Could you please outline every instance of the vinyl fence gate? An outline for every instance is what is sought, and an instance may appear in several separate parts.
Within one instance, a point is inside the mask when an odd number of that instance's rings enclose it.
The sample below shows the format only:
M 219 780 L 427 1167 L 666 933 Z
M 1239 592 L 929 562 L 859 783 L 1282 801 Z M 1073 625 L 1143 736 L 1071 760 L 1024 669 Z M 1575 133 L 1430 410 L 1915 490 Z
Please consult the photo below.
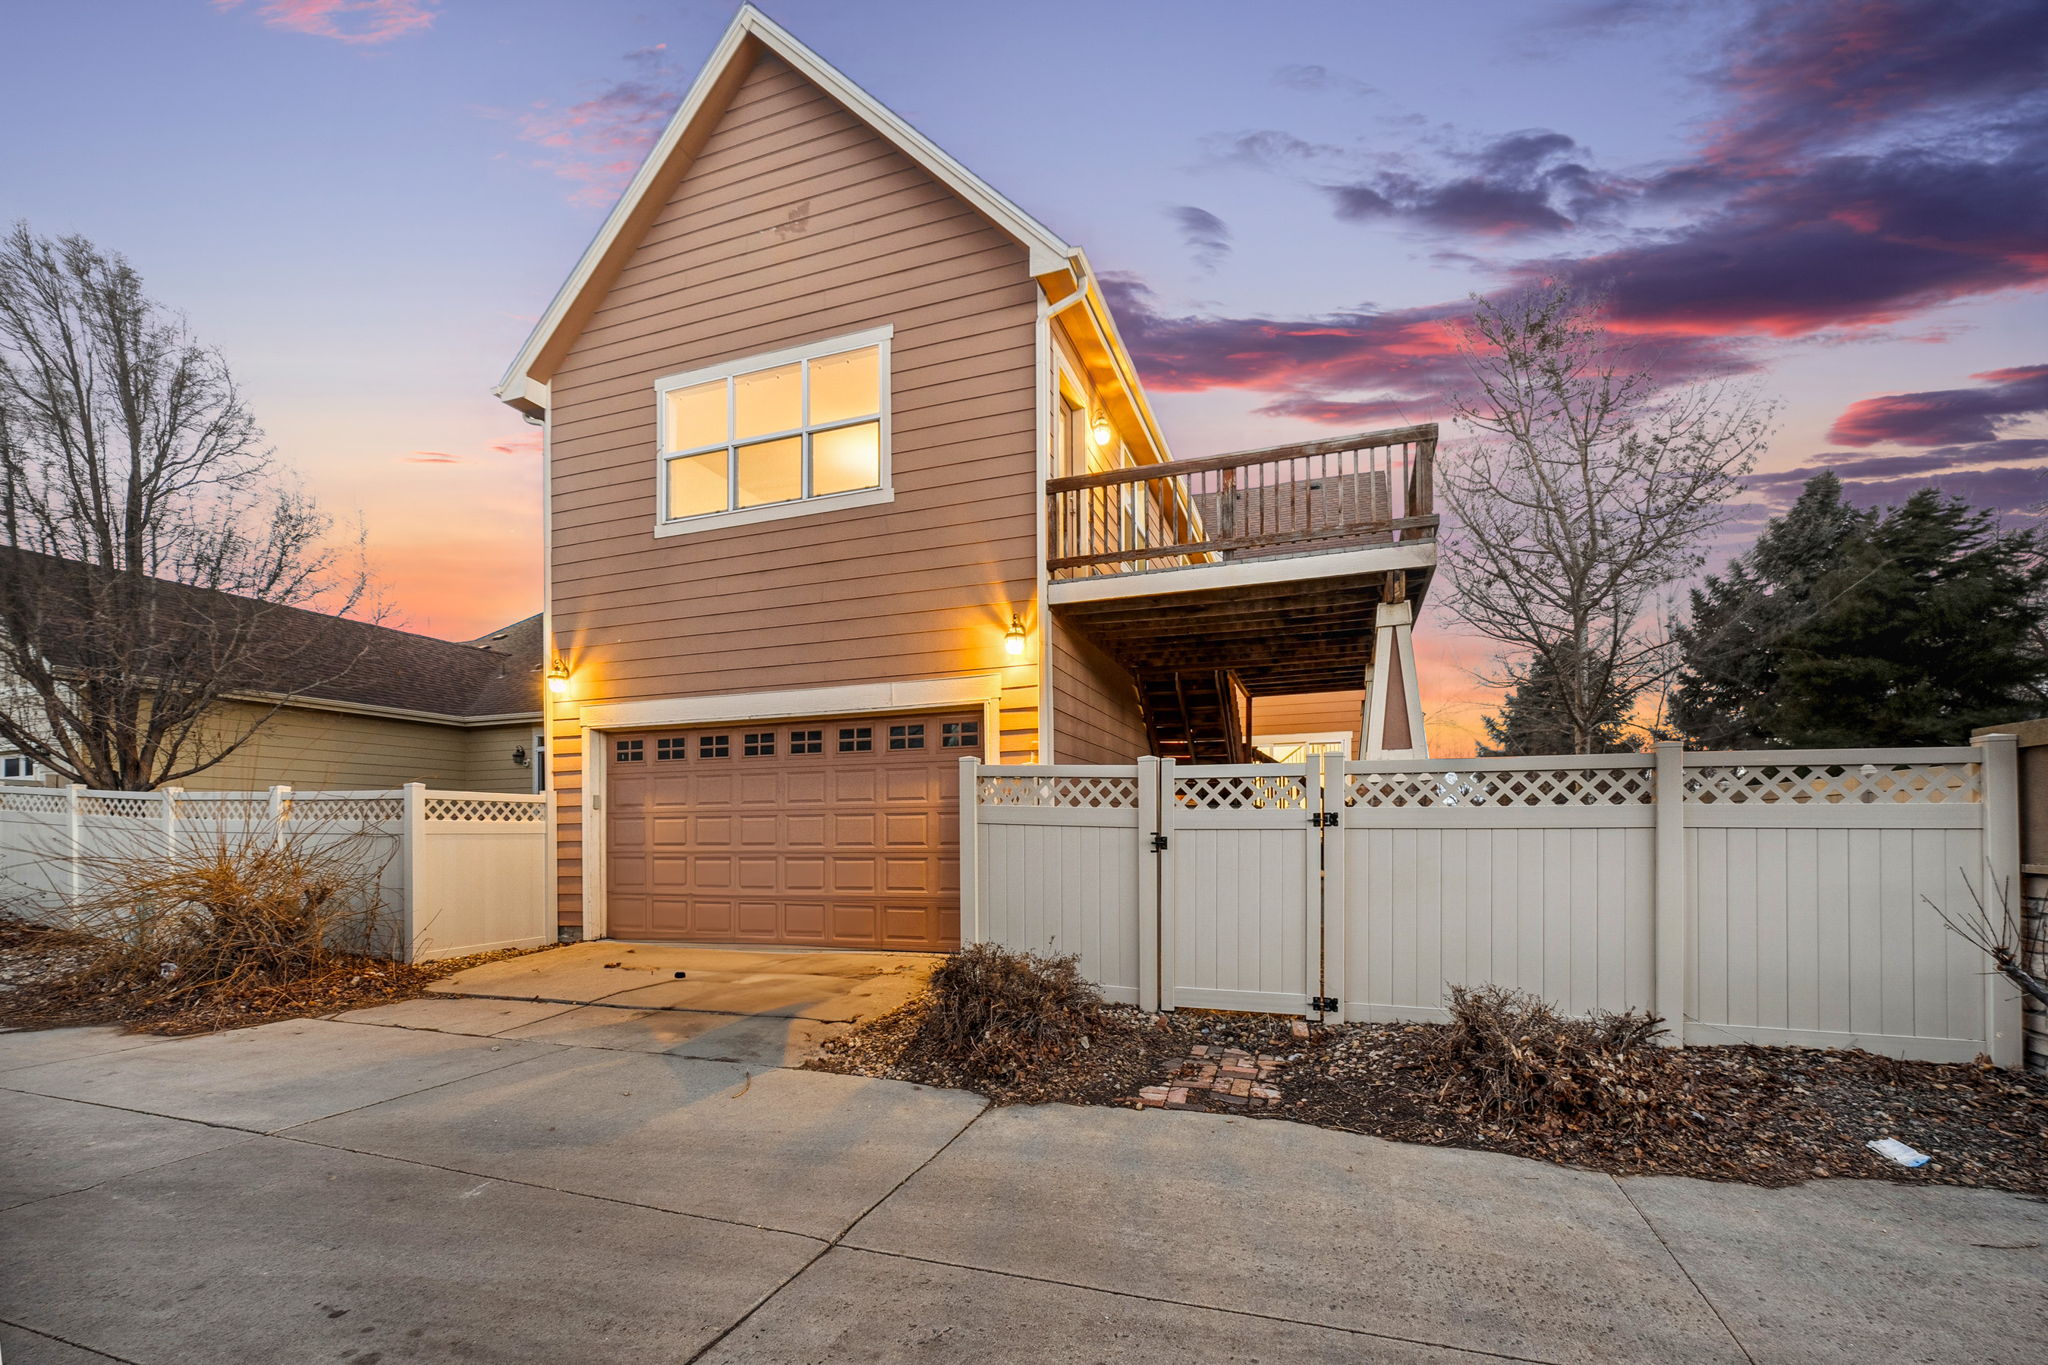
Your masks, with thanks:
M 1331 1020 L 1443 1020 L 1450 986 L 1497 984 L 1528 990 L 1570 1012 L 1644 1007 L 1666 1018 L 1672 1041 L 1857 1046 L 1910 1058 L 2021 1062 L 2019 997 L 1942 918 L 1967 919 L 1983 895 L 1997 914 L 2003 887 L 2018 895 L 2017 781 L 2012 738 L 1989 735 L 1970 748 L 1692 753 L 1666 743 L 1650 754 L 1497 759 L 1348 761 L 1331 754 L 1292 764 L 1188 765 L 1149 757 L 1130 765 L 987 766 L 962 760 L 962 917 L 968 938 L 1024 950 L 1072 953 L 1108 998 L 1148 1008 L 1190 1007 L 1286 1013 Z

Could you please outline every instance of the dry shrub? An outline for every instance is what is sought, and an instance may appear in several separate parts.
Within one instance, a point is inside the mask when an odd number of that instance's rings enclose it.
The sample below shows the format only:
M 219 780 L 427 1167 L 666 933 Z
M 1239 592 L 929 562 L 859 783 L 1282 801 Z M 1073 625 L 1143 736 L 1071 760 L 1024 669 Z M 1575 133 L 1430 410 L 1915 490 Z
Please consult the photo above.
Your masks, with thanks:
M 206 1000 L 248 997 L 293 990 L 341 971 L 361 971 L 366 955 L 393 949 L 378 888 L 388 852 L 374 835 L 288 825 L 256 825 L 245 832 L 183 841 L 173 853 L 139 849 L 80 859 L 85 891 L 72 907 L 70 923 L 88 939 L 75 969 L 43 990 L 54 1000 L 120 1002 L 126 1014 L 151 1014 L 187 1008 Z
M 1021 953 L 977 942 L 948 957 L 932 974 L 921 1007 L 914 1047 L 928 1059 L 944 1065 L 971 1086 L 1002 1085 L 1028 1074 L 1072 1063 L 1104 1031 L 1103 1002 L 1097 988 L 1079 974 L 1077 956 Z
M 1661 1020 L 1644 1012 L 1599 1012 L 1583 1017 L 1566 1016 L 1534 995 L 1500 986 L 1453 987 L 1450 993 L 1451 1024 L 1443 1035 L 1442 1056 L 1450 1071 L 1438 1098 L 1461 1106 L 1481 1121 L 1526 1125 L 1540 1132 L 1692 1122 L 1689 1096 L 1671 1094 L 1669 1056 L 1654 1040 L 1663 1030 Z

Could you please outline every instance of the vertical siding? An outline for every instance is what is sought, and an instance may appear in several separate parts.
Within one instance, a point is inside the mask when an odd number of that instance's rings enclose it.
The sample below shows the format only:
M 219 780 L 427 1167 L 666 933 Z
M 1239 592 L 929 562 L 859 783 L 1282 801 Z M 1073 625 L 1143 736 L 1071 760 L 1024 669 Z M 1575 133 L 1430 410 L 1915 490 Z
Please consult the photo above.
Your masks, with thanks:
M 1022 249 L 779 59 L 761 59 L 552 377 L 552 602 L 557 643 L 574 668 L 579 704 L 995 673 L 1005 675 L 999 748 L 1012 761 L 1036 756 L 1036 669 L 1005 666 L 1001 638 L 1013 610 L 1029 615 L 1035 580 L 1035 287 Z M 660 376 L 891 323 L 893 503 L 656 539 L 654 381 Z M 552 738 L 560 817 L 559 876 L 564 921 L 580 920 L 582 757 L 572 728 Z
M 1599 827 L 1592 811 L 1584 828 L 1515 828 L 1511 817 L 1463 815 L 1451 809 L 1427 824 L 1421 816 L 1375 826 L 1373 816 L 1354 810 L 1346 813 L 1345 897 L 1349 993 L 1372 1017 L 1439 1018 L 1451 985 L 1505 984 L 1530 991 L 1572 1012 L 1640 1006 L 1649 1001 L 1653 968 L 1651 935 L 1652 831 L 1646 827 Z
M 1055 762 L 1065 763 L 1100 764 L 1128 762 L 1150 751 L 1134 684 L 1127 673 L 1106 654 L 1055 618 L 1052 623 L 1051 644 Z
M 1688 830 L 1694 948 L 1690 1016 L 1702 1024 L 1730 1029 L 1936 1040 L 1982 1038 L 1984 987 L 1974 950 L 1945 927 L 1929 901 L 1955 909 L 1970 904 L 1963 871 L 1979 865 L 1981 834 L 1970 828 L 1777 828 L 1754 826 Z

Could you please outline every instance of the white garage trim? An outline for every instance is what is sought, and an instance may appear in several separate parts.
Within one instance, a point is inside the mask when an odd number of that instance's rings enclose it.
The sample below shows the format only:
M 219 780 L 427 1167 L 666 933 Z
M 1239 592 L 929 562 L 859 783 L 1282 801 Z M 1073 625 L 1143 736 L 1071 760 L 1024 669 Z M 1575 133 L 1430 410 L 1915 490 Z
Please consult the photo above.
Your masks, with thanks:
M 958 678 L 911 679 L 892 682 L 748 693 L 734 693 L 582 705 L 579 710 L 584 770 L 582 788 L 582 934 L 586 940 L 606 937 L 608 928 L 605 793 L 610 734 L 617 731 L 756 721 L 981 708 L 984 762 L 1000 762 L 1002 680 L 999 675 L 987 674 Z

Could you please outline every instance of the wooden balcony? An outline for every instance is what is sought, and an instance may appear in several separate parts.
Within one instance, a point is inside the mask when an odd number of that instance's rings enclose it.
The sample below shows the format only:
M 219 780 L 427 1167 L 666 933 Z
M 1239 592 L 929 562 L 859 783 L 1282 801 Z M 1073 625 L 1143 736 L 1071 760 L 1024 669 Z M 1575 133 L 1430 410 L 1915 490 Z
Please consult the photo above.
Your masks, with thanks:
M 1359 689 L 1374 658 L 1377 607 L 1390 601 L 1420 604 L 1436 565 L 1432 477 L 1437 428 L 1426 425 L 1243 453 L 1110 470 L 1048 481 L 1048 604 L 1059 617 L 1119 661 L 1136 684 L 1153 752 L 1209 761 L 1247 761 L 1251 703 L 1258 697 Z
M 1437 426 L 1425 425 L 1184 461 L 1177 460 L 1057 478 L 1047 481 L 1048 571 L 1055 582 L 1344 551 L 1435 538 L 1438 524 L 1432 498 Z

